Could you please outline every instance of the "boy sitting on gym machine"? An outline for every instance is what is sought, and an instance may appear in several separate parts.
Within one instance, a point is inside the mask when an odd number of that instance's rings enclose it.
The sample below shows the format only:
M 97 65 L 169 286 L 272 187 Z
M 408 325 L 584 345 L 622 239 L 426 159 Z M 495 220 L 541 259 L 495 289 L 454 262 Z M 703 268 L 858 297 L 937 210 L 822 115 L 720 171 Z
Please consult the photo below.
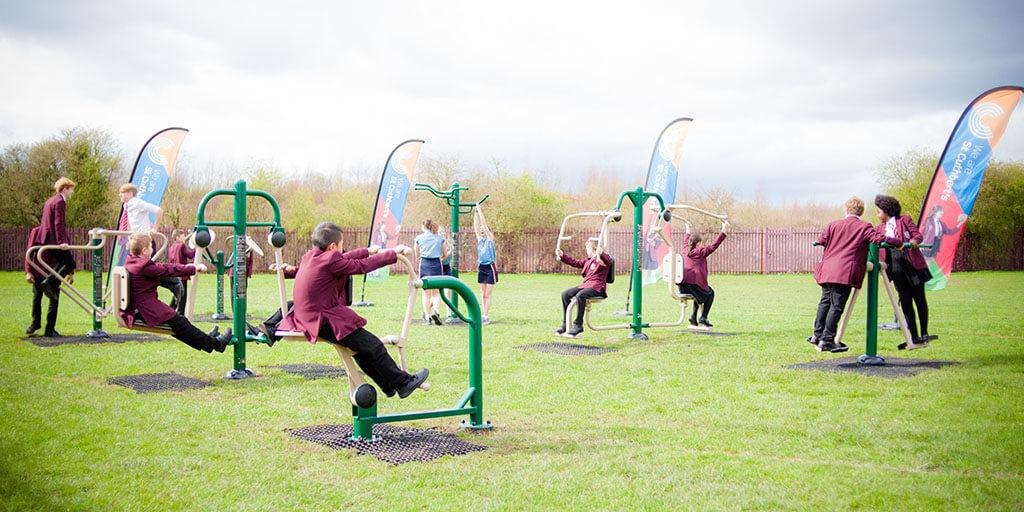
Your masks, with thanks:
M 595 237 L 586 242 L 587 260 L 578 260 L 565 254 L 560 249 L 556 249 L 556 256 L 561 262 L 580 269 L 584 281 L 580 286 L 567 289 L 561 295 L 563 307 L 562 314 L 562 325 L 556 330 L 556 334 L 576 337 L 583 332 L 583 324 L 586 301 L 596 297 L 607 298 L 606 292 L 607 284 L 614 281 L 614 260 L 606 253 L 598 250 L 598 241 Z M 568 308 L 574 297 L 577 301 L 576 317 L 573 326 L 566 332 L 565 316 Z
M 208 335 L 195 327 L 190 321 L 168 305 L 159 300 L 157 291 L 162 279 L 188 277 L 205 270 L 205 265 L 162 263 L 154 262 L 151 258 L 153 253 L 152 239 L 148 234 L 135 233 L 129 239 L 129 255 L 124 266 L 129 275 L 128 304 L 126 322 L 130 328 L 137 319 L 149 327 L 166 326 L 170 328 L 175 338 L 198 350 L 224 352 L 232 337 L 231 329 L 220 335 L 216 326 Z

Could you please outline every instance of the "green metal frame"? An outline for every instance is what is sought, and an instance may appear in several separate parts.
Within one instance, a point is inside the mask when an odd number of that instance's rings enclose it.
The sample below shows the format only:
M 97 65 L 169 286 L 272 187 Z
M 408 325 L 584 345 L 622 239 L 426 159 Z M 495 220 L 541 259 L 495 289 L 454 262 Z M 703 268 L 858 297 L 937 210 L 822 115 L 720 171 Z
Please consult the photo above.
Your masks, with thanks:
M 657 193 L 644 191 L 643 187 L 637 187 L 636 189 L 622 192 L 618 198 L 614 210 L 620 212 L 624 199 L 628 198 L 634 206 L 633 225 L 633 249 L 631 271 L 632 293 L 632 311 L 630 324 L 631 332 L 630 339 L 648 340 L 648 336 L 641 331 L 645 327 L 650 327 L 650 324 L 642 321 L 643 284 L 640 273 L 640 264 L 642 257 L 642 248 L 643 206 L 651 198 L 655 198 L 660 207 L 659 215 L 664 215 L 666 208 L 663 198 Z
M 868 252 L 868 261 L 871 265 L 871 270 L 867 273 L 866 324 L 865 353 L 858 357 L 858 362 L 863 365 L 881 366 L 885 364 L 885 359 L 877 354 L 878 306 L 878 290 L 880 270 L 879 248 L 896 248 L 892 245 L 887 243 L 878 244 L 871 243 Z M 903 244 L 903 248 L 910 248 L 911 244 Z M 930 249 L 931 245 L 918 245 Z
M 231 320 L 232 318 L 224 313 L 224 302 L 223 298 L 224 286 L 224 277 L 228 268 L 232 268 L 233 264 L 226 264 L 223 251 L 218 250 L 215 255 L 210 252 L 208 248 L 204 248 L 205 252 L 204 257 L 216 270 L 216 306 L 215 313 L 211 314 L 211 319 L 215 321 Z
M 454 301 L 450 301 L 442 294 L 445 301 L 460 318 L 468 324 L 469 387 L 458 401 L 452 408 L 383 415 L 377 415 L 377 405 L 365 408 L 352 405 L 353 425 L 353 439 L 371 441 L 375 439 L 372 432 L 373 425 L 381 423 L 390 423 L 432 418 L 469 415 L 468 420 L 463 420 L 460 425 L 463 428 L 483 430 L 492 428 L 491 422 L 483 420 L 482 340 L 481 312 L 479 303 L 475 295 L 465 283 L 454 277 L 444 276 L 424 277 L 421 281 L 423 289 L 451 290 L 452 294 L 461 296 L 466 305 L 467 310 L 466 314 L 459 311 Z
M 246 367 L 246 353 L 245 342 L 250 341 L 267 343 L 266 339 L 261 336 L 255 337 L 248 334 L 246 329 L 247 283 L 245 263 L 246 237 L 246 229 L 252 227 L 270 227 L 272 232 L 284 232 L 282 225 L 279 205 L 269 193 L 258 190 L 248 190 L 245 180 L 237 180 L 234 189 L 217 189 L 207 193 L 202 200 L 198 209 L 195 233 L 208 232 L 210 227 L 232 227 L 234 232 L 235 271 L 232 278 L 232 299 L 234 313 L 233 324 L 233 368 L 225 378 L 238 379 L 254 376 L 254 372 Z M 225 195 L 233 196 L 233 221 L 206 221 L 205 216 L 206 207 L 212 198 Z M 250 196 L 263 198 L 272 206 L 274 222 L 247 222 L 247 201 Z
M 92 251 L 91 261 L 93 277 L 93 302 L 97 309 L 103 310 L 105 306 L 103 281 L 102 277 L 103 259 L 102 237 L 94 235 L 89 244 L 98 247 Z M 87 338 L 111 338 L 110 334 L 103 329 L 102 320 L 101 316 L 94 311 L 92 321 L 92 329 L 86 335 Z
M 453 277 L 458 278 L 459 272 L 460 246 L 459 242 L 460 214 L 471 213 L 473 208 L 485 202 L 489 195 L 485 195 L 478 202 L 461 202 L 461 192 L 470 190 L 469 187 L 463 187 L 456 181 L 447 191 L 440 191 L 428 184 L 418 183 L 414 184 L 414 190 L 429 192 L 436 197 L 444 200 L 451 209 L 451 230 L 453 242 L 453 249 L 451 269 Z M 448 323 L 457 322 L 457 317 L 453 312 L 457 310 L 458 298 L 453 290 L 450 301 L 456 306 L 450 308 L 452 312 L 448 318 Z

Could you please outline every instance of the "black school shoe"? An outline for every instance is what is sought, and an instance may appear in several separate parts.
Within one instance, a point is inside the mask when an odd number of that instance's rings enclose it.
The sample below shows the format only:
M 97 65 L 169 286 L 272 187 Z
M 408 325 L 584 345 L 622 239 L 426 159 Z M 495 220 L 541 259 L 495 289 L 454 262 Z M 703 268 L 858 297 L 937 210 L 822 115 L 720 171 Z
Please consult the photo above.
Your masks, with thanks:
M 833 341 L 821 341 L 817 346 L 817 350 L 821 352 L 831 352 L 838 347 L 836 345 Z
M 817 347 L 819 342 L 817 337 L 813 335 L 806 337 L 806 341 L 812 345 L 816 347 Z
M 923 338 L 925 342 L 939 339 L 939 335 L 932 335 L 926 334 L 921 337 Z
M 553 332 L 558 335 L 562 335 L 566 332 L 566 328 L 564 324 L 562 325 Z
M 713 325 L 706 320 L 708 319 L 703 319 L 701 320 L 700 320 L 698 325 L 701 327 L 709 328 L 713 328 Z
M 217 344 L 214 348 L 217 352 L 223 353 L 232 340 L 232 329 L 228 328 L 222 335 L 216 336 Z
M 426 381 L 430 371 L 425 367 L 411 377 L 402 387 L 397 390 L 400 399 L 404 399 L 413 393 L 422 384 Z
M 32 334 L 40 328 L 40 325 L 36 323 L 32 323 L 29 327 L 26 328 L 25 333 L 25 334 L 30 335 Z
M 439 314 L 435 313 L 430 316 L 430 319 L 434 324 L 438 326 L 442 325 L 442 322 L 439 316 Z
M 845 344 L 840 342 L 841 343 L 836 343 L 834 344 L 834 348 L 830 349 L 829 352 L 834 353 L 840 353 L 848 351 L 849 347 Z
M 55 330 L 51 329 L 45 331 L 44 336 L 45 337 L 53 338 L 54 337 L 61 337 L 62 335 L 58 332 Z
M 567 331 L 565 335 L 574 338 L 578 336 L 584 332 L 582 326 L 575 325 Z

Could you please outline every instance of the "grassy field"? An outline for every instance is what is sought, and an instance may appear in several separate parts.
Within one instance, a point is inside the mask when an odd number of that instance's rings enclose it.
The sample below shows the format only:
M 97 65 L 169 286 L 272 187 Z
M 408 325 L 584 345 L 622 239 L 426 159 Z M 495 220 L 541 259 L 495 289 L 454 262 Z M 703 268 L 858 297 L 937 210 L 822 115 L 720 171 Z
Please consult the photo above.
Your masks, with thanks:
M 20 338 L 28 320 L 30 289 L 16 272 L 0 275 L 0 486 L 1 508 L 8 510 L 438 510 L 923 509 L 1022 510 L 1024 498 L 1024 273 L 957 274 L 949 290 L 930 295 L 933 332 L 942 338 L 912 356 L 956 361 L 961 364 L 903 379 L 785 369 L 783 365 L 825 358 L 802 340 L 809 334 L 819 291 L 809 276 L 712 276 L 718 295 L 712 319 L 718 329 L 738 336 L 711 337 L 654 329 L 649 342 L 626 341 L 623 330 L 586 334 L 582 342 L 619 350 L 599 357 L 571 357 L 514 349 L 517 345 L 555 340 L 560 291 L 579 279 L 552 275 L 503 275 L 484 340 L 485 408 L 496 428 L 484 434 L 458 434 L 489 449 L 461 457 L 394 466 L 348 451 L 337 451 L 291 437 L 284 429 L 350 421 L 343 380 L 307 380 L 265 366 L 301 362 L 340 364 L 330 346 L 293 343 L 249 347 L 249 364 L 260 377 L 243 381 L 220 380 L 231 364 L 229 355 L 199 353 L 174 340 L 164 342 L 37 347 Z M 452 406 L 466 386 L 466 328 L 413 326 L 409 364 L 430 367 L 434 390 L 403 400 L 383 399 L 381 413 Z M 215 386 L 188 392 L 141 394 L 105 383 L 112 376 L 171 371 L 213 382 Z M 363 309 L 371 331 L 381 335 L 397 332 L 406 288 L 401 276 L 368 290 L 377 307 Z M 259 275 L 250 285 L 251 311 L 260 318 L 274 308 L 274 281 Z M 674 310 L 662 287 L 652 287 L 645 306 L 647 321 L 671 318 Z M 65 299 L 58 331 L 79 335 L 90 328 L 86 315 Z M 609 313 L 622 307 L 625 279 L 612 286 L 613 299 L 596 307 L 601 322 L 620 321 Z M 861 300 L 849 338 L 852 355 L 863 351 L 863 304 Z M 896 356 L 896 333 L 881 331 L 880 354 Z M 412 425 L 456 431 L 457 418 L 416 422 Z M 212 311 L 212 291 L 209 278 L 196 312 Z

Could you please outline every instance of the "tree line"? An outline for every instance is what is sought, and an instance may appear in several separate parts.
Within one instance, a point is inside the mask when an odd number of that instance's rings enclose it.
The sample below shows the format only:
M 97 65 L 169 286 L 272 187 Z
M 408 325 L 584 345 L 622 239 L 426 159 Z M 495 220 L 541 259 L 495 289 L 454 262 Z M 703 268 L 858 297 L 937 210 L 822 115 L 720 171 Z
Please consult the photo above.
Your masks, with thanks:
M 32 226 L 38 224 L 42 203 L 53 193 L 52 185 L 59 176 L 67 176 L 78 184 L 68 207 L 68 225 L 74 227 L 112 227 L 119 207 L 115 189 L 129 178 L 135 147 L 129 153 L 108 133 L 100 129 L 71 128 L 32 143 L 9 144 L 0 151 L 0 219 L 3 226 Z M 381 167 L 348 170 L 330 175 L 314 172 L 287 175 L 268 163 L 193 165 L 187 158 L 179 160 L 163 201 L 165 225 L 187 227 L 194 224 L 196 209 L 204 194 L 214 188 L 230 188 L 237 178 L 248 179 L 250 188 L 270 191 L 281 205 L 284 224 L 288 230 L 309 231 L 321 220 L 330 220 L 344 227 L 366 227 L 371 218 Z M 583 189 L 572 193 L 559 191 L 545 174 L 527 169 L 511 170 L 495 160 L 483 166 L 467 163 L 454 154 L 421 158 L 416 179 L 444 190 L 456 181 L 472 189 L 463 196 L 468 202 L 489 194 L 485 209 L 492 229 L 510 235 L 557 229 L 563 216 L 571 212 L 610 209 L 620 192 L 637 184 L 621 179 L 622 174 L 595 167 L 583 171 Z M 773 203 L 759 193 L 745 201 L 726 188 L 712 188 L 701 193 L 682 190 L 677 200 L 712 211 L 727 212 L 735 229 L 818 227 L 841 215 L 841 204 L 807 202 Z M 995 249 L 1024 229 L 1024 162 L 990 162 L 968 230 L 979 240 Z M 937 152 L 913 150 L 889 159 L 875 171 L 879 185 L 902 202 L 905 212 L 916 218 L 938 158 Z M 404 219 L 408 228 L 429 217 L 447 226 L 451 209 L 426 192 L 411 192 Z M 232 211 L 230 198 L 218 198 L 209 205 L 207 219 L 229 219 Z M 269 206 L 255 201 L 248 210 L 252 220 L 269 218 Z M 700 230 L 717 230 L 717 221 L 694 218 Z M 625 174 L 644 176 L 643 168 Z

